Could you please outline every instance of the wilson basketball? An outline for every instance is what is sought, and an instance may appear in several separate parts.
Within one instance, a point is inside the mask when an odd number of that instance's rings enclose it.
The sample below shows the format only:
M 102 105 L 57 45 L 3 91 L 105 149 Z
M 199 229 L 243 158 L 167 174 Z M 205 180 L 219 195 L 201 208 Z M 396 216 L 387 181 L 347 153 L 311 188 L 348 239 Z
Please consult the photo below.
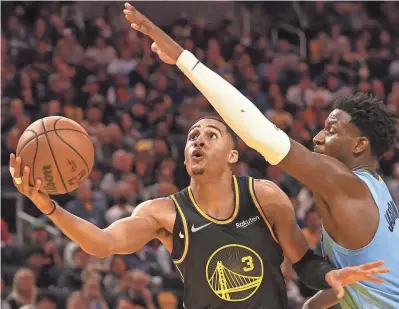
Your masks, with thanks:
M 31 170 L 30 175 L 30 184 L 33 185 L 39 178 L 43 183 L 42 187 L 51 195 L 57 195 L 67 193 L 73 191 L 82 183 L 86 180 L 92 169 L 94 161 L 94 148 L 88 133 L 77 123 L 67 118 L 57 116 L 53 116 L 37 120 L 26 129 L 19 140 L 17 148 L 16 155 L 21 158 L 22 166 L 29 166 Z

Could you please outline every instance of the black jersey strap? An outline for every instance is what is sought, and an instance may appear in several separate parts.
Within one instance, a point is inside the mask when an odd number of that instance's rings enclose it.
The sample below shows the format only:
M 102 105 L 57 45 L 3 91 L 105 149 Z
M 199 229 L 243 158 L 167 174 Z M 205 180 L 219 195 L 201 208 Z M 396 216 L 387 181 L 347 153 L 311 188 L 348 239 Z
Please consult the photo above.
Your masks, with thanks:
M 301 259 L 297 263 L 293 264 L 293 268 L 298 275 L 301 280 L 308 286 L 313 289 L 320 290 L 326 290 L 332 287 L 326 282 L 325 277 L 327 273 L 331 271 L 336 269 L 327 261 L 318 255 L 316 255 L 313 251 L 309 249 Z

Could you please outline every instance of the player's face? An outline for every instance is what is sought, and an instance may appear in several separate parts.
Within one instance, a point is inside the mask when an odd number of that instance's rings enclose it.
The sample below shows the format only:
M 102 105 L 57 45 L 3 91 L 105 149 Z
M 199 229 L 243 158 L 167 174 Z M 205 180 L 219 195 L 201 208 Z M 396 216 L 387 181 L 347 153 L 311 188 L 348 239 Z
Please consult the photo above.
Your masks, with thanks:
M 330 113 L 325 122 L 325 127 L 313 138 L 314 148 L 315 152 L 333 157 L 337 159 L 345 164 L 349 164 L 352 157 L 356 154 L 359 149 L 359 143 L 361 144 L 363 138 L 360 138 L 360 132 L 354 125 L 350 123 L 350 115 L 343 111 L 338 109 L 336 109 Z
M 232 164 L 236 163 L 238 159 L 238 154 L 236 150 L 233 150 L 233 142 L 224 125 L 217 120 L 209 119 L 203 119 L 192 126 L 188 133 L 186 146 L 185 149 L 185 163 L 187 170 L 191 177 L 198 175 L 202 175 L 206 172 L 213 175 L 220 175 L 224 169 L 229 168 L 231 163 Z

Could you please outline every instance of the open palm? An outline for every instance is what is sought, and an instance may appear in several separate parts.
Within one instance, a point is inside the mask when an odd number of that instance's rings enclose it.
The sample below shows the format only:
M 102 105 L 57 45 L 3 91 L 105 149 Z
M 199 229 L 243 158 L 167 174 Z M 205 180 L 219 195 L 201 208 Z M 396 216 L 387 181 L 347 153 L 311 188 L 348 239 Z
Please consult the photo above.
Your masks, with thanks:
M 346 267 L 342 269 L 336 270 L 329 272 L 326 276 L 326 280 L 333 289 L 338 298 L 342 298 L 344 295 L 344 291 L 343 287 L 360 281 L 369 281 L 377 283 L 383 283 L 384 280 L 375 276 L 375 275 L 389 272 L 391 270 L 388 268 L 384 268 L 378 267 L 383 265 L 385 261 L 379 261 L 363 264 L 358 266 Z
M 146 35 L 151 38 L 154 42 L 151 46 L 152 51 L 158 54 L 158 55 L 162 61 L 168 64 L 174 65 L 182 52 L 183 48 L 179 45 L 171 38 L 160 28 L 157 26 L 135 8 L 131 5 L 129 3 L 125 3 L 125 8 L 123 11 L 126 19 L 131 23 L 131 27 L 135 30 L 140 32 Z

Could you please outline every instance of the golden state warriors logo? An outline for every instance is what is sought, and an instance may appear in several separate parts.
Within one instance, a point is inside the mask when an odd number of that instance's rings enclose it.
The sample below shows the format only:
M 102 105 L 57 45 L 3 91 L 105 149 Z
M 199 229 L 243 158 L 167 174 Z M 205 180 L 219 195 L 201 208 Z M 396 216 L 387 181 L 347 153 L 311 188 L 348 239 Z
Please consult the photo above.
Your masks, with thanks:
M 253 250 L 245 246 L 234 244 L 230 244 L 222 247 L 216 250 L 209 258 L 206 267 L 206 275 L 208 283 L 213 292 L 219 297 L 224 300 L 232 302 L 244 301 L 250 298 L 257 290 L 262 283 L 263 275 L 263 262 L 258 254 Z

